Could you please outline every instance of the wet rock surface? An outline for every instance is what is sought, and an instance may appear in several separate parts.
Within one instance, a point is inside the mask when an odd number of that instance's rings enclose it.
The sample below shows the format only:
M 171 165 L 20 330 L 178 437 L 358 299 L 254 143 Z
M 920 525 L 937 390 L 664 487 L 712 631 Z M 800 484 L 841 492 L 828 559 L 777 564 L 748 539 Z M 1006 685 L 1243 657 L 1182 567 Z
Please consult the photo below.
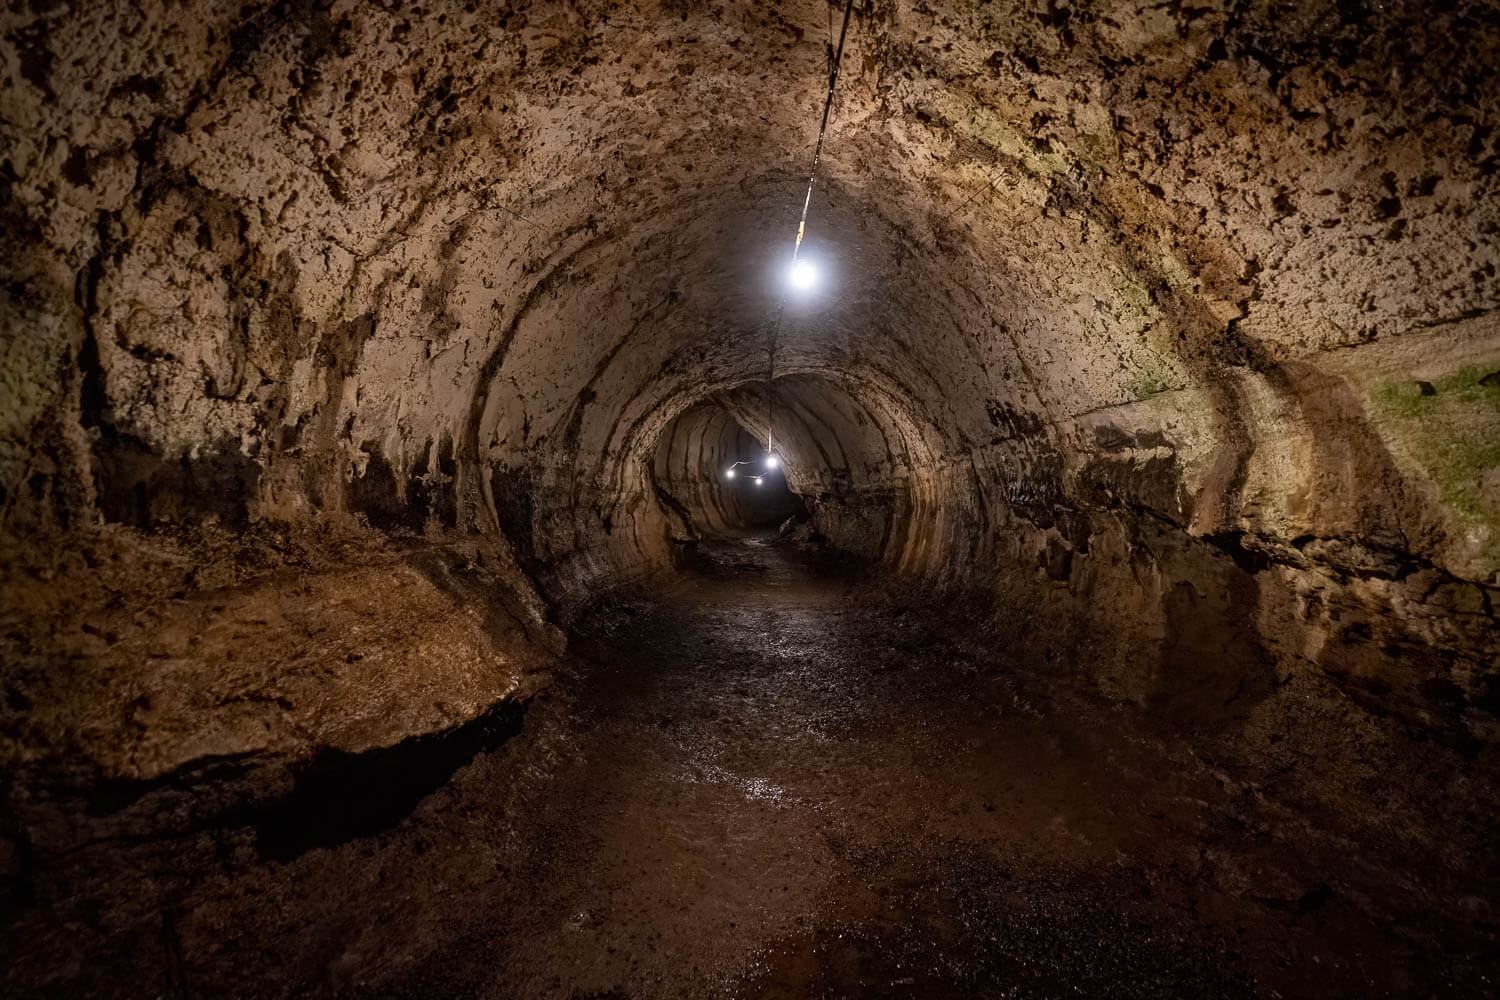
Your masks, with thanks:
M 1494 813 L 1493 761 L 1426 742 L 1401 756 L 1447 776 L 1438 798 L 1418 803 L 1401 780 L 1340 795 L 1293 759 L 1280 775 L 1243 761 L 1222 761 L 1149 713 L 1125 711 L 1044 665 L 1014 659 L 1004 631 L 976 629 L 966 610 L 870 585 L 851 567 L 762 535 L 704 544 L 680 587 L 602 605 L 512 736 L 475 752 L 389 830 L 353 830 L 295 853 L 259 852 L 256 827 L 228 824 L 157 838 L 99 840 L 35 862 L 27 900 L 12 896 L 4 940 L 12 986 L 75 995 L 294 995 L 608 997 L 1324 996 L 1487 995 L 1497 971 L 1493 901 L 1500 873 L 1485 817 Z M 331 791 L 387 806 L 403 789 L 356 784 Z M 1435 839 L 1417 808 L 1443 814 L 1448 827 Z M 1311 788 L 1324 794 L 1316 810 L 1300 797 Z

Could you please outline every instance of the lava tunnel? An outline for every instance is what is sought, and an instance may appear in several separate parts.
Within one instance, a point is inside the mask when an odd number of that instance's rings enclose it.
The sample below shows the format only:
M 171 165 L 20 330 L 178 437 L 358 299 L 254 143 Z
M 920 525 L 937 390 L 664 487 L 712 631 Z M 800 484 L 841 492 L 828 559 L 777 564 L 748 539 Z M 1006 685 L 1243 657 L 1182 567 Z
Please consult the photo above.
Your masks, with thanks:
M 835 0 L 579 3 L 31 0 L 0 17 L 0 331 L 0 995 L 23 997 L 803 998 L 1495 996 L 1500 962 L 1500 10 L 1492 0 Z

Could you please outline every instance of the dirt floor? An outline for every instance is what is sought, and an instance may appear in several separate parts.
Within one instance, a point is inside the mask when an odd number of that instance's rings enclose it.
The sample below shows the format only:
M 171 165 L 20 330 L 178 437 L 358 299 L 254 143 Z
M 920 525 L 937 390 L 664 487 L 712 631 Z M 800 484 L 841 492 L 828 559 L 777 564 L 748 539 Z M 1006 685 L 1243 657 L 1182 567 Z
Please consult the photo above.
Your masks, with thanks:
M 517 712 L 302 785 L 274 816 L 185 830 L 175 839 L 104 839 L 39 864 L 2 937 L 11 982 L 48 995 L 521 997 L 996 997 L 1485 996 L 1495 989 L 1494 927 L 1486 922 L 1494 856 L 1412 856 L 1398 836 L 1366 842 L 1292 813 L 1129 711 L 1009 662 L 1004 637 L 963 625 L 964 611 L 872 589 L 853 573 L 761 535 L 707 546 L 673 590 L 618 602 L 592 616 L 548 688 Z

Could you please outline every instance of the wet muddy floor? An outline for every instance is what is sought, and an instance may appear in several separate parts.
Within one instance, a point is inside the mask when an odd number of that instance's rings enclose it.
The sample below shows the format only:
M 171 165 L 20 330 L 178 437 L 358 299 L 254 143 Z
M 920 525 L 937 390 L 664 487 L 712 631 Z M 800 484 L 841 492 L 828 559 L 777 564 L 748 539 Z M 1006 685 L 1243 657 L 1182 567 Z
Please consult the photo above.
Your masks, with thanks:
M 25 949 L 28 981 L 125 996 L 694 997 L 1158 997 L 1486 995 L 1494 961 L 1474 923 L 1424 912 L 1457 897 L 1452 873 L 1415 874 L 1333 832 L 1296 822 L 1169 735 L 1152 733 L 1139 716 L 1007 663 L 1004 637 L 961 627 L 962 613 L 868 589 L 852 574 L 760 536 L 705 546 L 695 566 L 673 590 L 616 604 L 589 620 L 568 663 L 522 715 L 465 736 L 460 760 L 423 746 L 412 761 L 333 762 L 299 795 L 305 831 L 290 812 L 147 843 L 97 845 L 53 866 L 10 943 Z M 435 755 L 445 781 L 390 784 L 404 815 L 350 824 L 348 796 L 381 798 L 380 768 L 430 768 Z

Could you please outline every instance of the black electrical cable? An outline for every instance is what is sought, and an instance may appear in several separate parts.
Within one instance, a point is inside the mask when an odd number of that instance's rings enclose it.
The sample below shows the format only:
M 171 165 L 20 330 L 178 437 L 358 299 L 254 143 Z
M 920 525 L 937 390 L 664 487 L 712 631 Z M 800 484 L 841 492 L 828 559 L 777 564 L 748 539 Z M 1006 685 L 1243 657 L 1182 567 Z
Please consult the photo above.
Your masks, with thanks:
M 800 219 L 793 257 L 794 263 L 804 235 L 805 224 L 825 138 L 853 6 L 853 0 L 847 0 L 844 13 L 838 44 L 829 73 L 829 84 L 816 145 L 807 189 Z
M 792 258 L 792 267 L 796 264 L 805 233 L 805 226 L 832 107 L 854 1 L 846 0 L 837 48 L 831 54 L 828 87 L 806 192 L 797 231 Z M 780 327 L 785 305 L 785 293 L 783 292 L 772 327 L 768 355 L 768 399 L 767 452 L 771 454 L 773 443 L 773 426 L 775 397 L 774 386 L 775 359 Z

